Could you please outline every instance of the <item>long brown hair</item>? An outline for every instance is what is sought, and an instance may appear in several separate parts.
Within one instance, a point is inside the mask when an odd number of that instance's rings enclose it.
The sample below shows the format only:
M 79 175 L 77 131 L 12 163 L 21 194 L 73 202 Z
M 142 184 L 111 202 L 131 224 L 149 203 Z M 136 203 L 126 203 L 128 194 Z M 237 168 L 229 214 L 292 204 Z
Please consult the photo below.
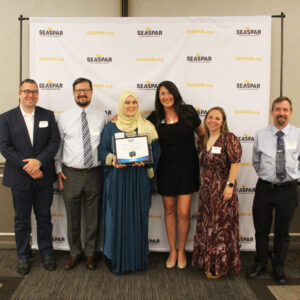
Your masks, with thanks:
M 222 116 L 223 122 L 222 126 L 221 127 L 221 133 L 224 133 L 229 132 L 226 115 L 224 109 L 221 107 L 217 106 L 210 109 L 209 110 L 206 115 L 204 119 L 204 128 L 205 132 L 203 142 L 203 146 L 206 147 L 210 135 L 209 134 L 209 130 L 206 124 L 206 121 L 207 117 L 211 111 L 216 110 L 220 112 Z
M 189 126 L 193 126 L 192 121 L 191 123 L 192 115 L 190 111 L 185 104 L 179 91 L 177 87 L 173 82 L 169 81 L 164 81 L 160 83 L 159 84 L 156 91 L 155 100 L 155 108 L 157 115 L 157 121 L 156 128 L 160 124 L 163 119 L 165 119 L 165 112 L 163 106 L 160 101 L 159 92 L 161 87 L 164 87 L 173 95 L 174 99 L 174 108 L 177 114 L 179 119 L 184 122 Z

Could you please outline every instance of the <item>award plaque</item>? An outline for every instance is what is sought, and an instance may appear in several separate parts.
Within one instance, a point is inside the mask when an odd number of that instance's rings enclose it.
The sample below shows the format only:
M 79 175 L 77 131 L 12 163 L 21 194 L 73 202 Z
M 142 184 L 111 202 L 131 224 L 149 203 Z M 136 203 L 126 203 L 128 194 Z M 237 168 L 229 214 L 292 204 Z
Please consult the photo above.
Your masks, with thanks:
M 131 164 L 137 162 L 152 163 L 152 157 L 150 149 L 148 142 L 148 135 L 136 135 L 138 136 L 131 137 L 115 138 L 114 142 L 115 144 L 116 159 L 118 164 Z

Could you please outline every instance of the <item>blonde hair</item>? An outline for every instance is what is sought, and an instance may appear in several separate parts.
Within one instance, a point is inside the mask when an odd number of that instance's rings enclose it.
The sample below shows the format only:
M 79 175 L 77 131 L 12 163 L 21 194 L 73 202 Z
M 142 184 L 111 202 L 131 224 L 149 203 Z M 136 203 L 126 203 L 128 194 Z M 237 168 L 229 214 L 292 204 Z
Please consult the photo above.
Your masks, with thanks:
M 222 116 L 223 122 L 222 126 L 221 127 L 221 133 L 225 133 L 230 131 L 229 130 L 228 128 L 226 114 L 223 108 L 218 106 L 211 108 L 207 113 L 204 119 L 204 130 L 205 132 L 203 142 L 203 146 L 206 147 L 210 135 L 209 134 L 209 130 L 206 124 L 206 120 L 208 116 L 211 111 L 216 110 L 220 112 Z

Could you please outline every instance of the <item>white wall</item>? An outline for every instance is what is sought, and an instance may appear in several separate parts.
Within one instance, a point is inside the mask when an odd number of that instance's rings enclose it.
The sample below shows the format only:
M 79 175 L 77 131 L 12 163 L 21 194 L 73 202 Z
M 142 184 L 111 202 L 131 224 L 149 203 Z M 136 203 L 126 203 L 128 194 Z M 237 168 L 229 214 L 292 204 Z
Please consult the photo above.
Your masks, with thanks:
M 300 76 L 300 20 L 299 16 L 300 10 L 300 0 L 270 0 L 266 1 L 256 0 L 156 0 L 149 1 L 141 0 L 130 0 L 131 16 L 136 17 L 167 16 L 191 16 L 198 15 L 202 16 L 253 15 L 277 15 L 284 11 L 286 17 L 284 21 L 284 53 L 283 94 L 289 96 L 294 103 L 294 115 L 291 122 L 300 127 L 300 104 L 298 100 L 300 92 L 299 80 Z M 70 0 L 66 1 L 58 0 L 47 1 L 43 0 L 0 0 L 0 55 L 1 59 L 0 78 L 0 114 L 18 104 L 17 92 L 19 80 L 19 23 L 18 18 L 21 13 L 25 17 L 53 16 L 58 17 L 120 17 L 121 0 Z M 271 77 L 271 100 L 279 96 L 280 60 L 280 18 L 272 19 L 272 48 Z M 28 38 L 29 22 L 24 20 L 23 39 L 23 79 L 29 75 L 29 49 Z

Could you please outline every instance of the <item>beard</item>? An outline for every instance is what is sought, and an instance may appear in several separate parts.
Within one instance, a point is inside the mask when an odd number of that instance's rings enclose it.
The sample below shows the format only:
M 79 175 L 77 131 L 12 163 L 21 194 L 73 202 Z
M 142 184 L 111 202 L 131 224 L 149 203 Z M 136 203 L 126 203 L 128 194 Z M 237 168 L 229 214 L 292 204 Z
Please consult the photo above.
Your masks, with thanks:
M 79 101 L 76 99 L 75 99 L 77 104 L 81 107 L 85 107 L 89 105 L 91 101 L 91 100 L 84 96 L 80 97 L 78 97 L 78 99 L 85 98 L 85 101 Z
M 285 124 L 286 122 L 286 117 L 285 117 L 281 115 L 280 115 L 276 117 L 277 123 L 277 124 L 281 126 Z

